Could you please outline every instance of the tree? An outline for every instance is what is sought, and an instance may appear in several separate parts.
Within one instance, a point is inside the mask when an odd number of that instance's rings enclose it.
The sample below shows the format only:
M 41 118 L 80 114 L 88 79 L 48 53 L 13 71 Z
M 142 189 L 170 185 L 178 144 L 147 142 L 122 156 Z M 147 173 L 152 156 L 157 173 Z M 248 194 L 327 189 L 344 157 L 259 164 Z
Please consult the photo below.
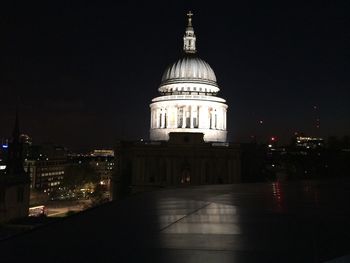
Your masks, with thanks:
M 106 190 L 105 186 L 100 184 L 96 184 L 94 190 L 94 191 L 91 195 L 91 201 L 92 201 L 91 205 L 94 206 L 101 204 L 107 201 L 109 199 L 106 199 L 105 194 Z
M 88 163 L 83 163 L 79 164 L 75 164 L 68 166 L 66 170 L 65 175 L 63 182 L 63 186 L 73 190 L 85 185 L 86 184 L 96 184 L 100 181 L 100 177 L 99 175 L 93 167 Z

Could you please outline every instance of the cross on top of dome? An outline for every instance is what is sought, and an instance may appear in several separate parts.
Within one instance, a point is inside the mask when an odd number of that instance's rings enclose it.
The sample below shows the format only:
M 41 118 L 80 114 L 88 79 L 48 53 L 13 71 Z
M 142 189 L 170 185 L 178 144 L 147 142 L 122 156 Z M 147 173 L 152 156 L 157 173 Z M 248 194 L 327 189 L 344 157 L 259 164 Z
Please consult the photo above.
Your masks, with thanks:
M 188 18 L 188 27 L 192 27 L 192 18 L 193 14 L 190 10 L 187 14 Z

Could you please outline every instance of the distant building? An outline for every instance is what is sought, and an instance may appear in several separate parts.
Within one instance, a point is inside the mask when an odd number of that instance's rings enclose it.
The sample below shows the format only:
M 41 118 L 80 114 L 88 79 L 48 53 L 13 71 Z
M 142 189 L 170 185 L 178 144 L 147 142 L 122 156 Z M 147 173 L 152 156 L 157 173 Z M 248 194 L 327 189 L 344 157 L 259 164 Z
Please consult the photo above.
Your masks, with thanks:
M 7 149 L 9 144 L 8 141 L 8 139 L 6 138 L 2 138 L 1 141 L 1 149 Z
M 0 223 L 28 216 L 29 206 L 30 184 L 30 178 L 23 168 L 23 164 L 22 151 L 23 151 L 22 144 L 19 139 L 20 134 L 19 131 L 18 115 L 16 113 L 16 120 L 11 143 L 8 146 L 8 152 L 6 160 L 6 168 L 0 175 Z
M 8 148 L 8 144 L 4 145 L 6 146 L 2 145 L 0 147 L 0 175 L 5 172 L 6 167 L 6 163 Z
M 6 161 L 8 154 L 9 142 L 9 140 L 4 138 L 1 140 L 0 151 L 0 174 L 5 171 L 6 167 Z M 29 147 L 32 143 L 31 139 L 28 135 L 24 134 L 20 134 L 19 139 L 19 141 L 22 146 L 22 155 L 25 159 L 25 156 L 27 156 Z
M 97 150 L 93 150 L 90 154 L 90 156 L 103 157 L 114 157 L 114 150 L 106 149 L 95 149 Z
M 114 151 L 112 150 L 95 150 L 90 154 L 91 158 L 89 164 L 93 167 L 100 177 L 100 183 L 104 185 L 110 186 L 110 183 L 111 177 L 114 171 L 114 162 L 115 164 L 114 155 Z
M 67 152 L 64 147 L 58 146 L 51 144 L 45 144 L 43 145 L 33 145 L 29 148 L 28 153 L 26 157 L 24 166 L 25 170 L 29 173 L 31 180 L 31 188 L 37 190 L 49 193 L 55 190 L 60 187 L 64 178 L 66 168 L 67 164 Z
M 320 148 L 324 147 L 324 142 L 323 138 L 314 137 L 298 136 L 295 140 L 295 146 L 300 148 L 309 149 L 313 149 Z

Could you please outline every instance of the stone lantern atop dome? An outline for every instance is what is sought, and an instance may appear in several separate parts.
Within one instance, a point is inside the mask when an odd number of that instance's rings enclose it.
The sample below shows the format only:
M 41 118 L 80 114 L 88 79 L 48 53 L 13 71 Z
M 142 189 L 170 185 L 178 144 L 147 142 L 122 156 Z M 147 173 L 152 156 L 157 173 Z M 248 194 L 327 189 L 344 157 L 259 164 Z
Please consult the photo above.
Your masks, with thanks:
M 204 141 L 222 142 L 226 142 L 227 131 L 226 128 L 226 118 L 227 106 L 224 99 L 216 96 L 220 90 L 213 70 L 208 63 L 198 57 L 196 47 L 196 38 L 192 23 L 193 12 L 187 13 L 188 21 L 183 40 L 183 47 L 184 55 L 165 69 L 158 89 L 161 95 L 153 99 L 150 106 L 151 110 L 151 116 L 150 139 L 157 141 L 165 141 L 169 139 L 169 132 L 179 132 L 204 133 Z
M 184 38 L 184 44 L 183 48 L 185 53 L 193 54 L 196 53 L 196 38 L 192 24 L 192 18 L 193 14 L 190 10 L 187 15 L 188 17 L 188 24 L 186 28 L 185 34 L 183 40 Z

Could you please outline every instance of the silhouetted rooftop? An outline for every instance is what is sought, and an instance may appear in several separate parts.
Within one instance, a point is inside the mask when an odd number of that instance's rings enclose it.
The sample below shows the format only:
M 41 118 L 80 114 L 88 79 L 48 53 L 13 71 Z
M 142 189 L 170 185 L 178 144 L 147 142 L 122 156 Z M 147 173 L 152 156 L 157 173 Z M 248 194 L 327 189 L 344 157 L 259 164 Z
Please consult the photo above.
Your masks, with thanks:
M 170 262 L 284 262 L 322 262 L 348 254 L 350 250 L 350 182 L 346 180 L 299 182 L 284 184 L 279 183 L 223 185 L 216 185 L 171 189 L 137 194 L 119 202 L 112 202 L 17 236 L 0 243 L 1 262 Z

